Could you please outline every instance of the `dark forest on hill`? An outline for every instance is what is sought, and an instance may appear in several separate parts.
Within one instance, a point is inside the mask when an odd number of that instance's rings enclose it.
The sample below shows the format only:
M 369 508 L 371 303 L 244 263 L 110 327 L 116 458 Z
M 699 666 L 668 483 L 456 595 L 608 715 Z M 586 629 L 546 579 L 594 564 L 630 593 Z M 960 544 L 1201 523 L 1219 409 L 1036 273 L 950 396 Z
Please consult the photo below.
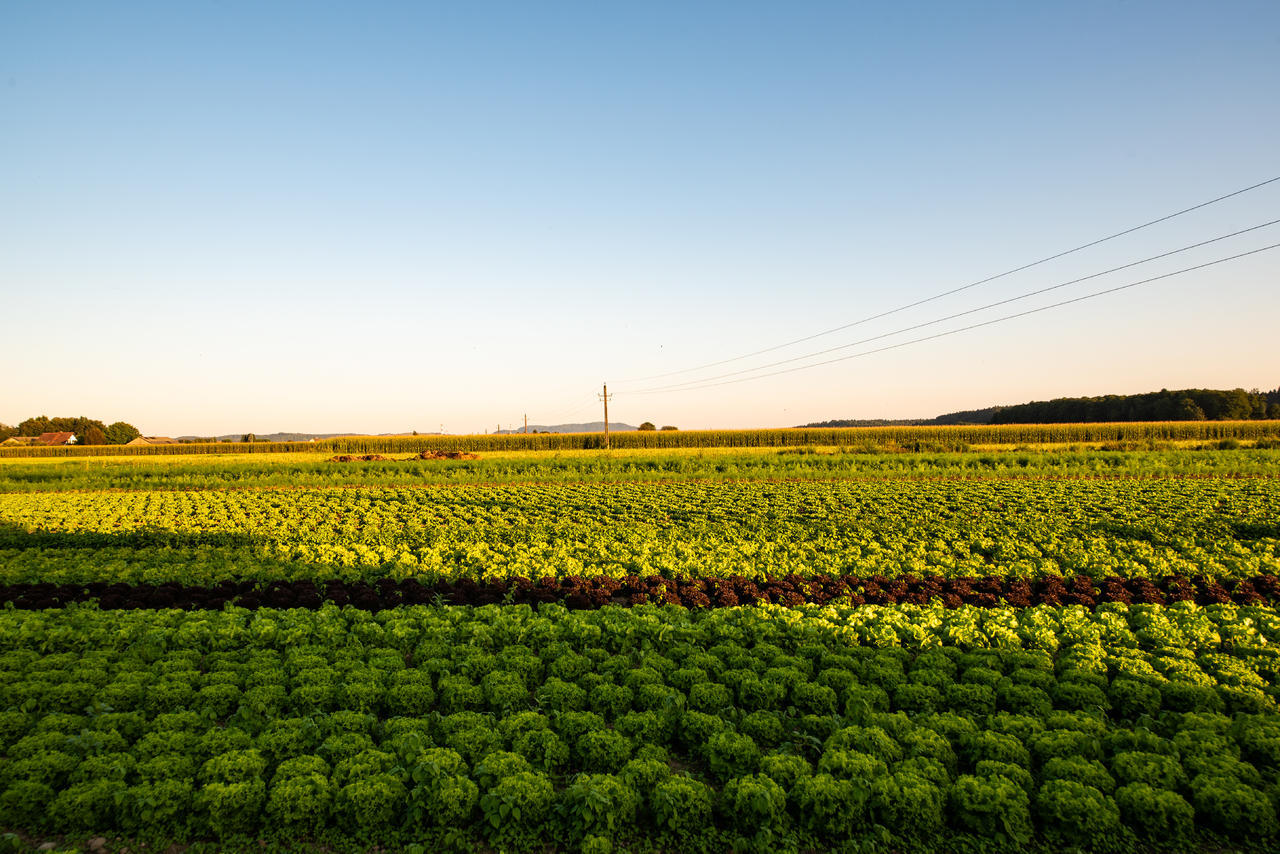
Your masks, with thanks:
M 1063 398 L 949 413 L 931 419 L 869 420 L 833 420 L 802 425 L 803 427 L 820 428 L 913 425 L 1072 423 L 1107 422 L 1280 419 L 1280 388 L 1266 392 L 1238 389 L 1230 390 L 1195 389 L 1171 390 L 1130 395 L 1108 395 L 1097 397 Z
M 1099 397 L 1065 398 L 996 408 L 989 423 L 998 424 L 1027 423 L 1067 423 L 1132 421 L 1243 420 L 1280 418 L 1280 388 L 1270 392 L 1235 390 L 1186 389 L 1161 391 L 1135 395 L 1110 395 Z

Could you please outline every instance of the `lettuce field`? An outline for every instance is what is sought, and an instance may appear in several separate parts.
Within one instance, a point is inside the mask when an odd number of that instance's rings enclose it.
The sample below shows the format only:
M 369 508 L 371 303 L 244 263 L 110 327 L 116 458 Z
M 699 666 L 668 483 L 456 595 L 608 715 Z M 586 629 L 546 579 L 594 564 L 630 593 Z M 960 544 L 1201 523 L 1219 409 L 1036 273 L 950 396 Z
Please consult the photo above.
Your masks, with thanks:
M 480 459 L 328 463 L 322 453 L 0 460 L 0 829 L 10 850 L 55 846 L 138 850 L 583 851 L 1280 851 L 1280 450 L 1260 447 L 897 452 L 834 448 L 483 452 Z

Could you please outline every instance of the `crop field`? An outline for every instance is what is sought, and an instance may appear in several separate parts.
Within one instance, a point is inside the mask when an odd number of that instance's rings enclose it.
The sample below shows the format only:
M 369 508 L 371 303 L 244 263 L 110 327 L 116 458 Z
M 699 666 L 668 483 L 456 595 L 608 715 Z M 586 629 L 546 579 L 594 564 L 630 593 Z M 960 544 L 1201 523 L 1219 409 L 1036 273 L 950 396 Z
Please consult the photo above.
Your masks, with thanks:
M 1201 444 L 1144 451 L 1040 445 L 1002 451 L 951 450 L 936 431 L 897 431 L 877 449 L 837 442 L 777 448 L 481 449 L 480 459 L 329 462 L 333 449 L 212 456 L 5 456 L 0 462 L 0 788 L 0 844 L 32 851 L 47 840 L 77 851 L 95 836 L 115 848 L 452 851 L 1280 851 L 1280 451 L 1272 447 L 1259 434 L 1157 436 Z M 1095 441 L 1043 427 L 1043 443 Z M 1154 430 L 1100 441 L 1149 441 Z M 906 452 L 927 439 L 940 449 Z
M 781 429 L 615 432 L 610 439 L 612 449 L 768 448 L 822 445 L 855 447 L 859 449 L 959 450 L 974 446 L 1031 445 L 1078 443 L 1147 443 L 1260 442 L 1273 448 L 1280 439 L 1280 420 L 1219 421 L 1189 421 L 1052 424 L 903 426 L 839 428 L 785 428 Z M 347 454 L 382 454 L 445 450 L 500 452 L 517 450 L 558 451 L 604 448 L 605 440 L 602 433 L 546 433 L 538 434 L 438 435 L 408 436 L 351 436 L 311 442 L 200 443 L 196 444 L 67 446 L 0 448 L 0 458 L 112 456 L 137 457 L 321 452 Z

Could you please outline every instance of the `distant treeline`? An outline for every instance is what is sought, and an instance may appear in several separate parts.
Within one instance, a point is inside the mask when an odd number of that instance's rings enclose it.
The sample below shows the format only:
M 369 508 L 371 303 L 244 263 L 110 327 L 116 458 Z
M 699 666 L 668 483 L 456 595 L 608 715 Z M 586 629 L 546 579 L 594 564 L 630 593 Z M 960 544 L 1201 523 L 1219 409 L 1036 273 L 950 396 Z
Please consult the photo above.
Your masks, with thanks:
M 1129 395 L 1109 395 L 1098 397 L 1065 398 L 949 413 L 930 419 L 890 420 L 832 420 L 801 425 L 810 428 L 1006 424 L 1050 424 L 1163 421 L 1203 421 L 1280 419 L 1280 388 L 1269 392 L 1233 390 L 1190 389 Z
M 141 435 L 137 428 L 125 422 L 116 422 L 110 425 L 104 424 L 101 420 L 91 419 L 86 416 L 68 417 L 50 417 L 43 415 L 27 419 L 14 426 L 0 424 L 0 441 L 13 437 L 37 437 L 44 433 L 57 432 L 69 432 L 75 434 L 79 444 L 97 445 L 110 444 L 126 444 Z
M 948 425 L 980 425 L 992 423 L 992 415 L 998 407 L 990 407 L 983 409 L 954 412 L 927 419 L 850 419 L 832 420 L 801 425 L 801 428 L 840 428 L 873 427 L 925 426 Z
M 1268 392 L 1237 390 L 1191 389 L 1155 392 L 1133 395 L 1109 395 L 1100 397 L 1066 398 L 995 408 L 990 419 L 991 424 L 1076 423 L 1152 421 L 1203 421 L 1280 419 L 1280 389 Z

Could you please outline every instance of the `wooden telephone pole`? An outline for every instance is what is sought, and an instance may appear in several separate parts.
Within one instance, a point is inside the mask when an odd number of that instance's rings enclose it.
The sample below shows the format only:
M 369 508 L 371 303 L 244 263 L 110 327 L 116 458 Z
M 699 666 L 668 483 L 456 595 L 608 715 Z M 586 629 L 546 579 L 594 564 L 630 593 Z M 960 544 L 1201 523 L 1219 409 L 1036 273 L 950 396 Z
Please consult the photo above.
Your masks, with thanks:
M 524 422 L 523 433 L 526 434 L 528 433 L 527 414 L 524 414 Z
M 605 450 L 610 449 L 608 410 L 608 403 L 610 396 L 607 391 L 607 383 L 603 385 L 603 391 L 599 396 L 604 406 L 604 428 Z

